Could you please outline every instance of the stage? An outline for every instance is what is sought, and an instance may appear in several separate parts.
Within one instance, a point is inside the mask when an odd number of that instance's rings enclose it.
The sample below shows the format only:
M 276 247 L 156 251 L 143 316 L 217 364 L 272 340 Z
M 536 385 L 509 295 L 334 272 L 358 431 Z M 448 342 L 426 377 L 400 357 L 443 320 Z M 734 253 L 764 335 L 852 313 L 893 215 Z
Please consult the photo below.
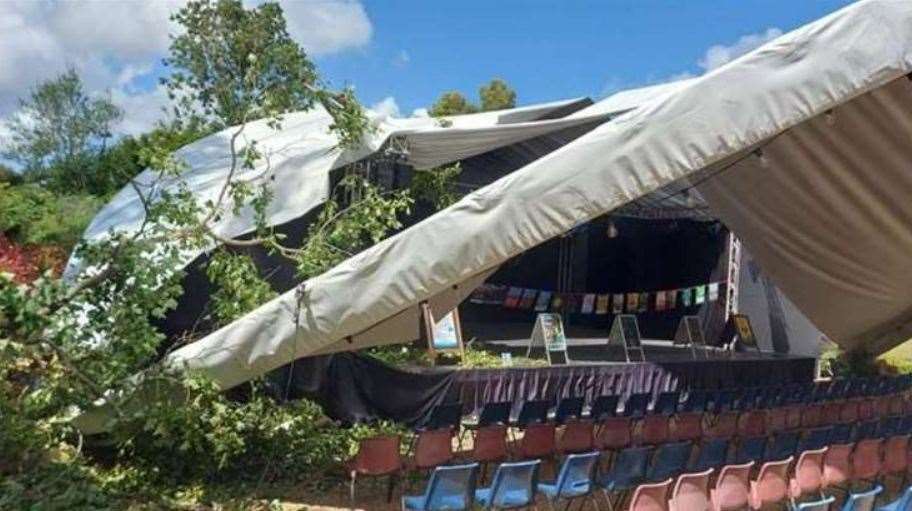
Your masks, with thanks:
M 459 369 L 448 367 L 402 369 L 390 366 L 370 357 L 349 353 L 302 359 L 276 373 L 272 379 L 278 388 L 287 388 L 288 370 L 292 370 L 291 398 L 307 397 L 320 403 L 331 418 L 347 423 L 380 418 L 389 419 L 416 426 L 426 420 L 434 406 L 444 403 L 462 402 L 465 414 L 477 411 L 487 402 L 511 401 L 517 409 L 523 401 L 534 399 L 556 400 L 568 396 L 584 396 L 590 402 L 596 396 L 606 394 L 628 395 L 634 392 L 653 392 L 694 389 L 714 389 L 812 382 L 814 377 L 815 358 L 753 352 L 724 353 L 719 351 L 693 356 L 689 348 L 673 347 L 669 341 L 644 341 L 646 362 L 623 362 L 623 349 L 619 347 L 620 360 L 614 350 L 606 350 L 604 340 L 572 339 L 568 341 L 570 364 L 550 366 Z M 527 340 L 486 342 L 491 351 L 509 351 L 515 355 L 525 355 Z

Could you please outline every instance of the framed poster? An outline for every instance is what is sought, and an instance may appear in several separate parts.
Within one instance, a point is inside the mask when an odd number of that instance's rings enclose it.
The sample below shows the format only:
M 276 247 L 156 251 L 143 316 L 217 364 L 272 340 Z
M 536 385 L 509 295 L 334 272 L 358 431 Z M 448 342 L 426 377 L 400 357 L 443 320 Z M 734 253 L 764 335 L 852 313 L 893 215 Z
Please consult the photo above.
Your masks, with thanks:
M 609 333 L 608 345 L 619 344 L 623 347 L 626 361 L 630 363 L 630 350 L 638 350 L 640 353 L 641 361 L 645 361 L 645 354 L 642 346 L 640 333 L 635 315 L 623 314 L 615 316 Z
M 731 349 L 735 349 L 738 345 L 760 351 L 758 343 L 748 315 L 735 313 L 730 316 L 723 330 L 723 336 L 721 340 L 721 345 L 728 345 Z
M 567 344 L 561 315 L 556 313 L 539 313 L 537 317 L 530 339 L 527 356 L 531 355 L 533 347 L 543 347 L 549 364 L 567 364 L 570 360 L 567 351 Z
M 425 302 L 421 304 L 422 317 L 428 342 L 428 349 L 432 362 L 440 353 L 457 353 L 461 356 L 465 355 L 458 308 L 456 308 L 444 315 L 439 321 L 435 320 L 433 313 L 428 304 Z
M 698 316 L 690 315 L 682 317 L 677 328 L 673 344 L 679 346 L 689 346 L 692 352 L 693 358 L 696 359 L 696 350 L 699 346 L 705 357 L 708 358 L 708 354 L 706 350 L 705 336 L 702 328 L 702 324 Z

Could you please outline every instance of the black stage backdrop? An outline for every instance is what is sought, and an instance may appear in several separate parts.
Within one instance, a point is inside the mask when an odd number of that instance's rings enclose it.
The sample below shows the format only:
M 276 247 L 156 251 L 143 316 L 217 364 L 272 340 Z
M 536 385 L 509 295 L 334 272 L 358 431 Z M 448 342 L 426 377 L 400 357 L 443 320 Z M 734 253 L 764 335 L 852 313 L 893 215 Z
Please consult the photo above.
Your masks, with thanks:
M 699 360 L 618 364 L 579 364 L 533 368 L 457 369 L 438 368 L 419 371 L 408 371 L 389 366 L 373 358 L 352 353 L 338 354 L 302 359 L 274 373 L 271 378 L 278 390 L 289 399 L 305 397 L 317 401 L 331 418 L 346 423 L 390 419 L 413 426 L 421 425 L 427 420 L 433 407 L 441 403 L 463 402 L 464 414 L 476 411 L 487 402 L 508 401 L 513 403 L 515 413 L 523 401 L 534 399 L 554 400 L 569 396 L 585 396 L 590 403 L 594 396 L 605 394 L 628 395 L 633 392 L 653 392 L 694 389 L 713 389 L 812 382 L 815 362 L 813 358 L 760 355 L 741 353 L 709 360 Z

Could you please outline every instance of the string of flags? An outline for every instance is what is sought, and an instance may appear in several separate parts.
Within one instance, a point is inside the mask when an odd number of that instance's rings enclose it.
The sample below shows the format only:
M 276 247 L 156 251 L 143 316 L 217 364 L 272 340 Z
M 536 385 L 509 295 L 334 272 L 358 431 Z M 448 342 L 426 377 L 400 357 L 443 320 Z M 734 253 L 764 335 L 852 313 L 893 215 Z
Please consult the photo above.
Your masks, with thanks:
M 493 284 L 483 284 L 476 289 L 469 298 L 470 304 L 499 305 L 509 309 L 532 310 L 539 312 L 552 312 L 591 314 L 597 315 L 672 311 L 680 307 L 688 307 L 717 301 L 724 286 L 724 282 L 714 282 L 706 284 L 677 289 L 618 293 L 568 293 Z

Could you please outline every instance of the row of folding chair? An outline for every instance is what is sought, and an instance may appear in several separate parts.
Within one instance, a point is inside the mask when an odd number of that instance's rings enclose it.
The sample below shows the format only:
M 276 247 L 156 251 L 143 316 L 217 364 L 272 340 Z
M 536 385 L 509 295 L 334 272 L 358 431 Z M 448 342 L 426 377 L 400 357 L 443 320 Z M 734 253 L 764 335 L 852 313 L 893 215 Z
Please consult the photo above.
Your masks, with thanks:
M 673 510 L 761 508 L 789 501 L 794 509 L 826 509 L 833 499 L 824 497 L 822 489 L 845 482 L 849 477 L 862 482 L 890 474 L 890 469 L 878 463 L 872 472 L 870 449 L 864 448 L 865 442 L 889 442 L 897 438 L 905 443 L 891 446 L 907 461 L 909 432 L 912 428 L 912 416 L 903 418 L 896 417 L 860 424 L 853 428 L 840 426 L 810 430 L 800 435 L 794 432 L 781 433 L 769 439 L 742 439 L 733 458 L 729 453 L 729 440 L 711 439 L 698 448 L 690 442 L 669 443 L 656 447 L 631 447 L 620 451 L 603 475 L 594 470 L 601 453 L 597 452 L 567 456 L 554 483 L 536 483 L 539 460 L 503 464 L 496 470 L 490 487 L 467 492 L 485 509 L 525 506 L 531 503 L 536 489 L 550 501 L 590 498 L 595 490 L 602 490 L 611 507 L 613 500 L 631 494 L 630 509 L 669 509 Z M 425 496 L 403 498 L 403 509 L 431 509 L 423 506 L 435 502 L 436 479 L 433 475 Z M 843 468 L 841 460 L 827 456 L 829 447 L 848 445 L 857 442 L 856 450 Z M 880 490 L 848 495 L 846 506 L 861 506 L 866 501 L 872 504 Z M 472 487 L 476 463 L 439 469 L 442 476 L 472 469 Z M 823 499 L 804 503 L 798 501 L 808 496 Z M 885 465 L 891 452 L 889 448 L 882 450 Z M 904 476 L 909 464 L 905 460 L 899 470 Z

